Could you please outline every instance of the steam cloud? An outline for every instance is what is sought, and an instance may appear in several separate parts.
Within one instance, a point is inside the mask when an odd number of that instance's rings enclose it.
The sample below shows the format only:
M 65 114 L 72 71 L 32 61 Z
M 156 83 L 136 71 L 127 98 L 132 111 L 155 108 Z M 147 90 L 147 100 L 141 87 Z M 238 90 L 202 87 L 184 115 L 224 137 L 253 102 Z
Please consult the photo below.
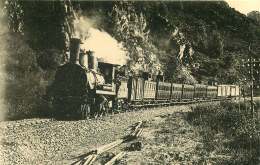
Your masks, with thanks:
M 96 22 L 95 24 L 95 20 L 90 19 L 86 17 L 80 17 L 79 19 L 75 20 L 74 25 L 75 33 L 75 37 L 81 38 L 83 43 L 84 44 L 80 46 L 87 51 L 88 50 L 94 51 L 94 55 L 98 58 L 102 59 L 105 62 L 114 64 L 123 65 L 127 63 L 128 57 L 126 52 L 121 44 L 115 39 L 106 32 L 95 28 Z
M 89 36 L 82 46 L 85 50 L 90 50 L 94 51 L 95 56 L 102 59 L 106 62 L 114 64 L 123 65 L 126 63 L 127 59 L 126 53 L 123 49 L 122 45 L 120 44 L 113 38 L 107 33 L 99 30 L 98 29 L 90 28 L 89 31 Z
M 78 17 L 80 18 L 76 18 L 73 23 L 74 27 L 74 37 L 76 38 L 80 38 L 82 40 L 86 40 L 89 36 L 89 32 L 88 32 L 90 27 L 93 27 L 95 23 L 94 21 L 86 17 Z

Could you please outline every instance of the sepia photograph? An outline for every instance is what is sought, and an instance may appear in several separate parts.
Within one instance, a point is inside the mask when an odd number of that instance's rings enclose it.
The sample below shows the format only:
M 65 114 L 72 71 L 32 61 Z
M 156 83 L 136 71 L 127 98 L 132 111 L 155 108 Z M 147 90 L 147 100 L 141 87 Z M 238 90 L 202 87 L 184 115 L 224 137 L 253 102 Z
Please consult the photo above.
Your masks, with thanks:
M 0 165 L 260 165 L 260 0 L 254 0 L 52 0 L 0 0 Z

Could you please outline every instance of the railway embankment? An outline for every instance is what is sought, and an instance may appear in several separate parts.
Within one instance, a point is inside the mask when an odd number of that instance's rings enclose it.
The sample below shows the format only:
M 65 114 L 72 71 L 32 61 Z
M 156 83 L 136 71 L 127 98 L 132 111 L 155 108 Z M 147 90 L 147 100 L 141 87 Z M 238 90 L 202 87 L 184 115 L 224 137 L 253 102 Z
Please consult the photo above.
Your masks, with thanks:
M 83 157 L 91 150 L 118 140 L 128 135 L 132 132 L 131 126 L 139 121 L 143 121 L 141 134 L 135 139 L 106 152 L 98 158 L 96 163 L 106 159 L 107 161 L 117 155 L 121 156 L 118 164 L 167 164 L 171 163 L 182 164 L 199 164 L 203 163 L 210 164 L 223 164 L 251 163 L 250 161 L 258 161 L 258 158 L 259 138 L 258 134 L 253 134 L 255 127 L 246 110 L 246 105 L 240 104 L 240 112 L 237 111 L 238 103 L 226 104 L 215 102 L 213 103 L 206 103 L 167 107 L 160 107 L 149 109 L 116 114 L 93 120 L 67 121 L 59 121 L 48 119 L 36 119 L 24 120 L 1 123 L 0 128 L 3 133 L 1 138 L 0 153 L 1 160 L 6 164 L 71 164 Z
M 142 150 L 131 152 L 119 163 L 124 164 L 205 164 L 260 164 L 260 155 L 259 151 L 260 145 L 259 126 L 256 125 L 256 119 L 253 118 L 248 110 L 249 104 L 229 102 L 224 102 L 220 104 L 202 104 L 198 106 L 194 106 L 190 112 L 178 112 L 171 114 L 159 116 L 147 122 L 139 141 L 143 146 Z
M 60 121 L 49 119 L 33 119 L 1 122 L 0 125 L 1 136 L 0 143 L 0 159 L 6 164 L 68 164 L 74 162 L 79 155 L 83 154 L 96 147 L 109 143 L 122 137 L 128 134 L 131 129 L 128 127 L 139 121 L 150 120 L 157 116 L 170 114 L 181 111 L 188 111 L 190 110 L 189 106 L 174 106 L 172 107 L 160 107 L 122 113 L 111 115 L 96 119 L 72 121 Z

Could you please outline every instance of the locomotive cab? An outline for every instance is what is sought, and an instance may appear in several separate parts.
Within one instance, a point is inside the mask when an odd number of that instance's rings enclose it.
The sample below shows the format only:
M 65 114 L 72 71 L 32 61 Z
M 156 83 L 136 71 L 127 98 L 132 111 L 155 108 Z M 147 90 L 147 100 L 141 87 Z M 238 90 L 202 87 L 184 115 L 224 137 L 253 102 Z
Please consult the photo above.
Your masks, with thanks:
M 96 78 L 98 83 L 101 76 L 102 78 L 103 79 L 101 84 L 97 83 L 98 84 L 96 87 L 96 94 L 111 96 L 115 96 L 116 95 L 115 90 L 115 86 L 113 81 L 115 78 L 115 69 L 117 65 L 115 64 L 109 63 L 107 62 L 102 58 L 95 57 L 95 53 L 94 52 L 89 50 L 89 51 L 85 52 L 88 54 L 88 61 L 89 63 L 88 68 L 92 70 L 96 73 Z
M 106 83 L 98 87 L 96 92 L 97 94 L 110 95 L 115 96 L 116 94 L 115 89 L 115 85 L 113 81 L 115 78 L 115 70 L 117 65 L 109 63 L 107 63 L 99 59 L 98 60 L 98 68 L 99 72 L 103 75 L 105 82 Z

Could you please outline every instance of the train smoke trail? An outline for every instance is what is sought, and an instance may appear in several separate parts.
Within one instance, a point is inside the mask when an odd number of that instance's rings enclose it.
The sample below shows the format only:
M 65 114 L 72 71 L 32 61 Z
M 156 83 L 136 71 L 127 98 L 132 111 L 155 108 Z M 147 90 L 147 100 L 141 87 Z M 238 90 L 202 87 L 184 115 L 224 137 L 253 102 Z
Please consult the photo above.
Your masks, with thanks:
M 122 45 L 120 44 L 113 38 L 107 33 L 103 31 L 97 30 L 99 29 L 90 28 L 89 31 L 89 38 L 87 38 L 82 47 L 86 50 L 91 50 L 95 52 L 96 57 L 103 59 L 106 62 L 115 64 L 122 65 L 126 64 L 127 58 L 126 53 L 123 49 Z
M 122 65 L 126 64 L 127 60 L 129 59 L 126 52 L 123 47 L 119 42 L 106 32 L 95 28 L 97 25 L 94 18 L 94 20 L 86 17 L 80 17 L 79 19 L 75 20 L 74 25 L 75 33 L 75 37 L 81 38 L 83 43 L 81 47 L 87 51 L 89 50 L 94 51 L 94 55 L 98 58 L 102 59 L 104 62 Z

